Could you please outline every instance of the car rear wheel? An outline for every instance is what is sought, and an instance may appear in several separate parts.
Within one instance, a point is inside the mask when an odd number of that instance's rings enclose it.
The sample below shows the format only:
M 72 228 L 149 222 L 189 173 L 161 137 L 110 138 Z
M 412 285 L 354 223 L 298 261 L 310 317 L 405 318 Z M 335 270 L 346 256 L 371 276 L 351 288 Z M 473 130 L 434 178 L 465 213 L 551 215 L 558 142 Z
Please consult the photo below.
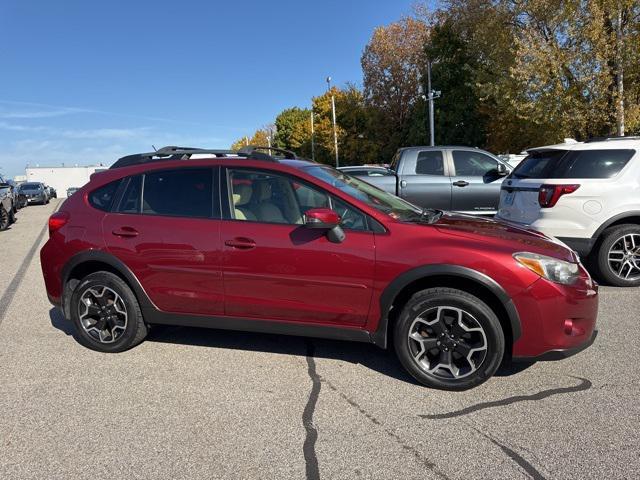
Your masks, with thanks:
M 85 277 L 74 290 L 71 301 L 71 319 L 75 325 L 80 343 L 92 349 L 103 352 L 119 352 L 129 349 L 138 344 L 146 337 L 147 329 L 138 302 L 134 294 L 127 284 L 119 277 L 109 272 L 96 272 Z
M 501 363 L 505 347 L 504 333 L 496 315 L 482 300 L 463 291 L 447 288 L 430 288 L 414 294 L 404 307 L 395 325 L 394 336 L 394 344 L 399 360 L 411 375 L 421 383 L 427 386 L 447 390 L 465 390 L 481 384 L 493 375 Z
M 625 287 L 640 286 L 640 225 L 629 225 L 616 226 L 606 230 L 597 253 L 597 265 L 599 274 L 605 282 L 611 285 Z

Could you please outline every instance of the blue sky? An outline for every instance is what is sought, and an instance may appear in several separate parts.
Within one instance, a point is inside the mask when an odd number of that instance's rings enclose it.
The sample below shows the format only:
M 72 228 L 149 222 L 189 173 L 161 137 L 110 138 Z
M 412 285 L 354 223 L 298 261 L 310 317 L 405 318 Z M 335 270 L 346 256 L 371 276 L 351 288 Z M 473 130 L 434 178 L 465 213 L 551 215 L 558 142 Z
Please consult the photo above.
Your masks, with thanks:
M 414 0 L 230 1 L 183 0 L 177 1 L 1 0 L 0 5 L 0 171 L 9 176 L 24 173 L 25 164 L 42 165 L 108 163 L 125 154 L 170 144 L 227 148 L 232 141 L 272 121 L 277 113 L 290 106 L 308 106 L 312 97 L 325 91 L 325 76 L 332 75 L 335 84 L 361 83 L 360 55 L 374 28 L 411 13 Z

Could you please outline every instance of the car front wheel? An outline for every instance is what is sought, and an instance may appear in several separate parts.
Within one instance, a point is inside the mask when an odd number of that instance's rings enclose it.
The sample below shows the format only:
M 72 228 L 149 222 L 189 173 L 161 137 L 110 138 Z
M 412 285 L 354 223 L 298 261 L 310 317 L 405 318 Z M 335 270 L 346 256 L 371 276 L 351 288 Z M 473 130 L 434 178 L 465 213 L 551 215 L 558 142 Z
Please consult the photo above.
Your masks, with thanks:
M 10 217 L 8 213 L 4 208 L 4 207 L 0 206 L 0 231 L 6 230 L 9 227 L 10 223 Z
M 76 327 L 78 341 L 87 347 L 102 352 L 120 352 L 128 349 L 140 343 L 146 337 L 147 329 L 137 299 L 128 285 L 119 277 L 109 272 L 96 272 L 85 277 L 74 290 L 71 301 L 71 319 Z
M 495 313 L 480 299 L 463 291 L 449 288 L 431 288 L 415 293 L 404 307 L 395 325 L 394 334 L 394 344 L 399 360 L 411 375 L 421 383 L 427 386 L 447 390 L 465 390 L 479 385 L 491 377 L 500 365 L 504 354 L 505 342 L 503 330 Z

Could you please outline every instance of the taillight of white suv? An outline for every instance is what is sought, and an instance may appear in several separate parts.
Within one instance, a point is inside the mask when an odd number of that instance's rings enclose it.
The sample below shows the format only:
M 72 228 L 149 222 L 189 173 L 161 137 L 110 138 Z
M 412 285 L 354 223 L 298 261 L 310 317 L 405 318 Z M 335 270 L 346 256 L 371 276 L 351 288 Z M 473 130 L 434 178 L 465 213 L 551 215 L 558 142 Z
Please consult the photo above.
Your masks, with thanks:
M 579 184 L 559 184 L 555 185 L 551 184 L 544 184 L 539 188 L 538 201 L 541 208 L 550 208 L 555 206 L 561 196 L 575 192 L 580 186 Z

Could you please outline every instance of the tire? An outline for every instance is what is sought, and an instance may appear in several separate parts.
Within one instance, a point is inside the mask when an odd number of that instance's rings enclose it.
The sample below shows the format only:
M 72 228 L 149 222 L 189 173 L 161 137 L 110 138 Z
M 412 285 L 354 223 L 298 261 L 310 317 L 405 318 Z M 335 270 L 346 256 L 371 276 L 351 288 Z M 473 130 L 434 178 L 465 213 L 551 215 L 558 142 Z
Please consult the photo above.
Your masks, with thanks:
M 100 271 L 91 274 L 82 279 L 74 291 L 71 298 L 71 319 L 77 331 L 77 339 L 82 345 L 97 351 L 111 353 L 121 352 L 130 349 L 143 341 L 147 334 L 148 329 L 145 323 L 136 297 L 128 285 L 119 277 L 109 272 Z
M 3 208 L 5 207 L 0 206 L 0 231 L 4 231 L 8 228 L 10 224 L 9 215 L 5 209 Z
M 419 382 L 429 387 L 446 390 L 465 390 L 478 386 L 490 378 L 501 364 L 505 349 L 505 336 L 499 320 L 493 311 L 480 299 L 463 291 L 449 288 L 431 288 L 414 293 L 402 310 L 394 327 L 394 345 L 398 358 L 407 371 Z M 449 367 L 439 367 L 447 357 L 450 362 Z
M 604 282 L 610 285 L 622 287 L 631 287 L 640 286 L 640 225 L 626 224 L 612 227 L 604 231 L 595 259 L 598 273 Z

